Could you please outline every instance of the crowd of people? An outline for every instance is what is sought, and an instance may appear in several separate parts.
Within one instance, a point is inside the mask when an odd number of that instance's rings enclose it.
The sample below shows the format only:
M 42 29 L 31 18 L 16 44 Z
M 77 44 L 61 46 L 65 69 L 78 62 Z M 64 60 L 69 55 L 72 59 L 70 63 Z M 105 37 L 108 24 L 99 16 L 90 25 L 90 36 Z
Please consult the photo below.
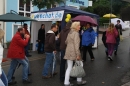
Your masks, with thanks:
M 85 28 L 86 29 L 81 30 L 80 22 L 74 22 L 68 21 L 64 29 L 62 30 L 57 34 L 58 28 L 59 27 L 56 23 L 51 25 L 51 29 L 45 34 L 45 25 L 43 24 L 42 23 L 41 27 L 38 32 L 38 41 L 37 39 L 38 45 L 38 54 L 42 54 L 45 52 L 46 57 L 42 73 L 42 79 L 48 79 L 57 74 L 56 70 L 55 72 L 56 63 L 53 70 L 53 66 L 54 58 L 60 58 L 60 82 L 64 82 L 64 86 L 73 86 L 75 85 L 68 80 L 72 79 L 70 78 L 75 79 L 75 77 L 70 77 L 70 73 L 72 69 L 73 65 L 76 61 L 80 62 L 80 63 L 83 68 L 83 62 L 87 61 L 86 60 L 86 54 L 88 50 L 91 60 L 92 61 L 96 60 L 95 59 L 95 58 L 92 51 L 92 46 L 94 45 L 95 41 L 95 33 L 92 27 L 91 23 L 86 23 Z M 24 26 L 20 28 L 18 28 L 18 30 L 12 39 L 10 46 L 8 50 L 7 57 L 11 59 L 10 67 L 8 73 L 6 78 L 6 76 L 0 65 L 0 86 L 4 86 L 13 85 L 17 83 L 15 80 L 14 74 L 17 66 L 22 65 L 23 67 L 23 71 L 22 80 L 24 84 L 32 83 L 32 80 L 27 77 L 31 75 L 32 75 L 29 68 L 29 61 L 27 57 L 31 56 L 28 51 L 30 40 L 30 35 L 27 29 L 27 24 L 24 24 Z M 116 25 L 114 27 L 114 24 L 110 23 L 109 27 L 107 29 L 103 34 L 102 40 L 106 48 L 106 55 L 108 56 L 108 60 L 113 61 L 112 57 L 113 51 L 116 56 L 117 54 L 118 47 L 120 40 L 120 35 L 122 35 L 122 27 L 119 20 L 118 20 Z M 3 48 L 1 42 L 4 35 L 4 31 L 0 28 L 0 63 L 2 62 L 3 54 Z M 81 77 L 76 77 L 77 79 L 77 84 L 80 85 L 85 85 L 86 81 L 81 79 L 83 78 Z M 81 57 L 81 52 L 83 52 L 83 54 Z M 66 67 L 66 62 L 67 64 L 67 70 Z M 82 47 L 82 49 L 79 48 Z

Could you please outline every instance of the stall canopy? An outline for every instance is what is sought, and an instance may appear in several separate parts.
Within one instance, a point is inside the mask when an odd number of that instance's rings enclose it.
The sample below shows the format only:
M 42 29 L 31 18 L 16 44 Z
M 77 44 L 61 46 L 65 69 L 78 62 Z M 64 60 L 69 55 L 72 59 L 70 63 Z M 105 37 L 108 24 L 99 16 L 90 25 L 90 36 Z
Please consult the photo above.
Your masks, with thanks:
M 46 30 L 47 32 L 50 28 L 50 24 L 53 22 L 51 21 L 61 21 L 61 25 L 60 29 L 64 29 L 66 24 L 65 19 L 67 14 L 71 14 L 72 19 L 73 18 L 79 15 L 84 15 L 92 17 L 93 19 L 97 21 L 98 24 L 99 20 L 99 16 L 95 14 L 83 11 L 72 7 L 66 6 L 60 6 L 62 7 L 57 7 L 49 9 L 42 10 L 38 11 L 31 12 L 31 16 L 33 20 L 34 19 L 38 20 L 38 22 L 32 22 L 32 32 L 33 36 L 31 41 L 33 44 L 33 50 L 36 50 L 35 46 L 36 44 L 38 29 L 35 28 L 37 28 L 41 25 L 39 24 L 43 24 L 44 23 L 47 27 L 46 26 Z M 95 28 L 95 32 L 98 33 L 98 28 L 100 27 L 96 26 L 98 27 L 93 27 Z M 61 15 L 61 17 L 56 18 L 56 16 L 59 12 Z M 54 16 L 49 16 L 51 15 L 56 15 Z M 47 18 L 46 16 L 47 14 Z M 96 43 L 98 43 L 97 41 Z
M 69 6 L 62 6 L 60 7 L 59 7 L 48 9 L 37 11 L 31 12 L 33 13 L 44 12 L 48 12 L 57 11 L 64 10 L 64 13 L 69 13 L 78 14 L 79 15 L 80 14 L 89 16 L 99 18 L 99 16 L 95 14 L 83 11 Z
M 96 20 L 98 24 L 99 19 L 98 21 L 99 17 L 100 16 L 89 12 L 83 11 L 69 6 L 60 6 L 62 7 L 57 7 L 49 9 L 48 9 L 37 11 L 31 12 L 34 13 L 39 13 L 46 12 L 59 11 L 63 10 L 64 12 L 64 14 L 61 25 L 61 28 L 64 28 L 66 23 L 65 23 L 64 19 L 65 21 L 66 16 L 68 13 L 73 15 L 71 16 L 74 17 L 78 15 L 86 15 L 91 17 L 95 19 L 96 19 Z

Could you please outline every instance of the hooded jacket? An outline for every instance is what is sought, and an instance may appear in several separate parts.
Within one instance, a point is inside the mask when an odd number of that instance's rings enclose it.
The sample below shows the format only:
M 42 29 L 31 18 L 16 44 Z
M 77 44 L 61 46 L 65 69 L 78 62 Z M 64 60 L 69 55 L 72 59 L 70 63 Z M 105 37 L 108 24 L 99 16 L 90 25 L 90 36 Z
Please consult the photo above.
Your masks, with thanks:
M 56 50 L 55 47 L 55 33 L 51 30 L 49 30 L 46 34 L 45 45 L 45 49 L 44 47 L 45 52 L 51 53 Z
M 95 33 L 93 29 L 91 28 L 87 28 L 89 29 L 85 30 L 82 36 L 82 46 L 89 46 L 92 45 L 90 46 L 94 45 L 95 41 Z
M 60 50 L 65 50 L 66 49 L 66 45 L 65 42 L 69 32 L 70 32 L 71 29 L 70 28 L 71 24 L 73 23 L 71 21 L 67 23 L 65 28 L 61 31 L 59 39 L 60 45 Z

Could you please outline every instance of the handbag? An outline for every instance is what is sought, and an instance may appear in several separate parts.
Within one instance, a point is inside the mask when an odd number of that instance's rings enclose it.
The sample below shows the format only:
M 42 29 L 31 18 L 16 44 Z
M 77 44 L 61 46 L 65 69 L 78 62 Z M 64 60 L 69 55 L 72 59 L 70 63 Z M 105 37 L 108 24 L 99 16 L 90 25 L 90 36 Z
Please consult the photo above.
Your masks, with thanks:
M 82 61 L 76 61 L 70 73 L 71 78 L 72 77 L 76 77 L 81 78 L 85 76 L 86 74 L 82 66 L 81 67 L 81 63 L 80 62 Z
M 123 38 L 121 34 L 120 37 L 120 41 L 123 41 Z

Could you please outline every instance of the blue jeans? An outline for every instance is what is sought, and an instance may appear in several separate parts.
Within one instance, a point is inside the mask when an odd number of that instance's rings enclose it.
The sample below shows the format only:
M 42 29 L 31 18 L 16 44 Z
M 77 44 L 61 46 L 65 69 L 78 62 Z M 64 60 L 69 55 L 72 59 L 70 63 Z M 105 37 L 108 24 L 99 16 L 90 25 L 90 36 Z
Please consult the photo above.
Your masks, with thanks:
M 6 76 L 3 70 L 2 69 L 2 74 L 0 80 L 0 86 L 8 86 L 8 81 Z
M 51 75 L 52 71 L 53 65 L 54 54 L 52 53 L 47 53 L 46 51 L 46 58 L 43 70 L 42 75 L 44 76 L 48 76 L 50 72 Z
M 22 79 L 25 80 L 29 79 L 28 78 L 29 68 L 29 63 L 27 61 L 27 57 L 24 58 L 26 59 L 12 59 L 9 71 L 7 76 L 8 80 L 8 82 L 12 82 L 12 77 L 16 68 L 19 62 L 20 64 L 21 62 L 21 64 L 23 67 L 23 75 Z
M 65 50 L 61 50 L 61 56 L 60 69 L 60 80 L 63 81 L 64 81 L 65 77 L 65 73 L 66 67 L 65 69 L 66 62 L 65 58 L 64 60 Z

